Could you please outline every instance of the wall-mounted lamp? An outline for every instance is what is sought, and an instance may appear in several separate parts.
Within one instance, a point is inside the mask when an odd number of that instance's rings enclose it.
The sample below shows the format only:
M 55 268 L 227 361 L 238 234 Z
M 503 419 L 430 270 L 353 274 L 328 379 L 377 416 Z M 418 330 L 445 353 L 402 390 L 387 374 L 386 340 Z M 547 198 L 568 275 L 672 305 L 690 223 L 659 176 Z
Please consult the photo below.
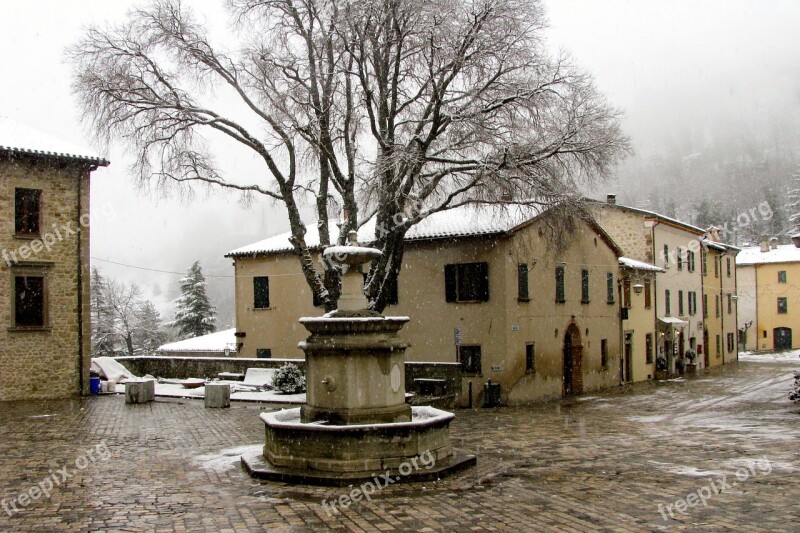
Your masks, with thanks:
M 735 301 L 739 299 L 738 295 L 733 295 L 732 294 L 731 299 Z
M 641 294 L 644 288 L 644 285 L 642 284 L 635 284 L 634 286 L 633 284 L 633 289 L 636 294 Z

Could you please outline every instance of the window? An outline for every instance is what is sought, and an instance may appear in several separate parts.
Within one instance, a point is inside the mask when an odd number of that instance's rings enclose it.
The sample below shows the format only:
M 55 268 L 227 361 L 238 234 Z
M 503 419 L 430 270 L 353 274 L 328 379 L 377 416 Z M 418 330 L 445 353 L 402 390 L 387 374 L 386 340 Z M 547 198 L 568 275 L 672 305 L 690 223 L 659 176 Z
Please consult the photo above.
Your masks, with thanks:
M 732 333 L 727 333 L 727 352 L 731 354 L 734 350 L 735 346 L 735 341 L 734 334 Z
M 46 281 L 43 273 L 36 274 L 20 270 L 14 272 L 14 307 L 13 311 L 14 319 L 14 327 L 19 328 L 37 329 L 47 327 L 47 316 Z
M 564 303 L 565 301 L 564 266 L 557 266 L 555 270 L 556 286 L 556 292 L 555 299 L 557 303 Z
M 667 290 L 665 290 L 665 315 L 670 317 L 671 311 L 670 292 L 667 288 Z
M 677 269 L 682 271 L 683 267 L 683 255 L 682 248 L 678 247 L 676 250 L 676 257 Z
M 695 314 L 696 310 L 696 292 L 692 291 L 687 292 L 687 297 L 688 313 L 691 317 Z
M 650 364 L 653 363 L 653 334 L 648 332 L 645 336 L 645 347 L 646 363 Z
M 628 278 L 623 281 L 623 308 L 631 308 L 631 282 Z
M 17 188 L 15 191 L 15 233 L 21 235 L 37 235 L 40 233 L 41 211 L 41 190 Z
M 667 268 L 669 267 L 669 248 L 667 244 L 664 244 L 663 251 L 664 267 Z
M 726 257 L 726 263 L 727 277 L 731 277 L 731 261 L 730 257 Z
M 721 341 L 720 336 L 718 333 L 716 336 L 716 352 L 715 354 L 717 358 L 719 358 L 721 354 Z
M 608 343 L 607 339 L 601 339 L 601 364 L 604 369 L 608 368 Z
M 683 291 L 679 289 L 678 294 L 678 313 L 679 317 L 684 315 L 684 304 Z
M 529 295 L 528 272 L 528 265 L 524 263 L 520 263 L 518 266 L 518 297 L 517 297 L 519 301 L 530 301 Z
M 715 317 L 720 317 L 720 297 L 719 295 L 715 295 Z
M 717 278 L 719 277 L 719 271 L 720 267 L 719 260 L 720 258 L 716 256 L 713 257 L 714 267 L 714 277 Z
M 777 312 L 780 314 L 786 314 L 788 311 L 788 302 L 786 297 L 778 297 L 777 300 Z
M 525 363 L 526 373 L 535 373 L 535 343 L 531 342 L 526 344 L 525 349 Z
M 613 304 L 615 300 L 614 299 L 614 278 L 613 273 L 608 272 L 607 275 L 607 304 Z
M 581 303 L 589 303 L 589 270 L 583 269 L 581 272 Z
M 691 272 L 695 272 L 695 252 L 690 250 L 688 251 L 687 252 L 687 270 Z
M 779 271 L 778 274 L 778 282 L 781 283 L 786 283 L 787 281 L 787 272 L 785 271 Z
M 269 288 L 269 278 L 266 276 L 257 276 L 253 278 L 254 298 L 254 303 L 253 305 L 254 309 L 265 309 L 270 307 Z
M 732 294 L 728 293 L 730 294 L 727 294 L 727 312 L 728 314 L 732 314 Z
M 477 375 L 481 375 L 481 346 L 477 345 L 462 345 L 459 350 L 460 360 L 464 374 Z
M 707 266 L 707 254 L 704 250 L 701 253 L 702 260 L 701 267 L 701 272 L 703 276 L 707 276 L 708 271 Z
M 256 349 L 256 354 L 257 358 L 270 358 L 272 357 L 272 353 L 270 348 L 260 348 Z
M 480 263 L 466 263 L 445 265 L 445 289 L 447 302 L 476 302 L 489 301 L 489 286 L 488 263 L 482 262 Z
M 708 296 L 707 294 L 703 294 L 703 317 L 706 318 L 708 317 Z
M 652 305 L 651 282 L 650 279 L 644 279 L 644 290 L 645 308 L 650 309 Z

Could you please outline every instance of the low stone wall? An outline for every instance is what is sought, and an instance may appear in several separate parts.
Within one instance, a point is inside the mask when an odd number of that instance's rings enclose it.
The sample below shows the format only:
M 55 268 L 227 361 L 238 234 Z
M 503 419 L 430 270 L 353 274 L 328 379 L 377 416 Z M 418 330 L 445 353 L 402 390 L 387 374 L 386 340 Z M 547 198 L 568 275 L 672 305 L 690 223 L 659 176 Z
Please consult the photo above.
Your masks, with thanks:
M 460 363 L 409 362 L 406 362 L 405 369 L 406 389 L 411 392 L 420 393 L 419 389 L 415 379 L 441 379 L 445 381 L 444 390 L 446 396 L 452 397 L 452 402 L 447 401 L 446 404 L 454 405 L 460 397 L 462 392 L 462 367 Z
M 134 356 L 132 357 L 120 357 L 114 358 L 135 375 L 140 376 L 149 374 L 155 377 L 172 379 L 195 378 L 215 378 L 220 372 L 245 373 L 248 368 L 278 368 L 288 361 L 305 370 L 305 361 L 301 359 L 275 359 L 253 358 L 223 357 L 173 357 L 151 356 Z
M 149 374 L 156 377 L 174 379 L 191 378 L 215 378 L 220 372 L 245 373 L 248 368 L 277 368 L 288 362 L 293 363 L 305 371 L 305 359 L 277 359 L 222 357 L 172 357 L 150 356 L 134 356 L 114 358 L 137 376 Z M 432 379 L 441 379 L 445 381 L 444 389 L 446 396 L 452 397 L 453 403 L 460 397 L 462 388 L 462 372 L 460 363 L 450 363 L 406 362 L 405 367 L 406 390 L 413 392 L 419 392 L 415 379 L 421 378 Z

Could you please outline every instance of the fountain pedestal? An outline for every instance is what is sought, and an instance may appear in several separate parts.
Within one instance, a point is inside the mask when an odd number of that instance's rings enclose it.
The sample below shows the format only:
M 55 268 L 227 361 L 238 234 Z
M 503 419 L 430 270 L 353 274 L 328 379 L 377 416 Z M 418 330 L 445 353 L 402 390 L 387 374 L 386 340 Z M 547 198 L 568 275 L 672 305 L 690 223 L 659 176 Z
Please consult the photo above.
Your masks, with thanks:
M 327 248 L 324 253 L 327 258 L 345 266 L 339 309 L 324 316 L 299 319 L 312 335 L 298 345 L 306 353 L 307 406 L 262 414 L 265 425 L 264 453 L 242 457 L 243 463 L 252 476 L 275 480 L 342 485 L 388 473 L 400 481 L 435 479 L 475 464 L 475 456 L 455 452 L 450 444 L 449 425 L 455 415 L 430 407 L 411 407 L 405 403 L 405 367 L 404 352 L 407 346 L 398 336 L 399 330 L 409 321 L 409 317 L 385 317 L 367 309 L 360 266 L 380 255 L 381 251 L 357 246 L 354 232 L 350 232 L 351 245 Z

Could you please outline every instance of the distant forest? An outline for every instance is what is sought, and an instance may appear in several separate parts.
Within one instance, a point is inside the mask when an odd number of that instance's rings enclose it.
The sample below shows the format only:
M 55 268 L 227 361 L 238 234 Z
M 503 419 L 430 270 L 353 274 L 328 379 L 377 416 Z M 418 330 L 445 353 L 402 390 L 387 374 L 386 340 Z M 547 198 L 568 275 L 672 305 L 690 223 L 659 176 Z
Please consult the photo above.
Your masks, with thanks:
M 789 236 L 797 230 L 791 215 L 800 212 L 800 123 L 795 112 L 780 116 L 763 117 L 759 124 L 740 123 L 737 127 L 714 126 L 685 131 L 682 135 L 664 133 L 661 139 L 668 139 L 660 149 L 634 155 L 619 168 L 617 192 L 620 203 L 651 210 L 706 228 L 713 225 L 721 228 L 722 238 L 731 244 L 740 245 L 757 244 L 761 235 L 777 236 L 782 244 L 790 242 Z M 637 136 L 631 135 L 635 145 Z

